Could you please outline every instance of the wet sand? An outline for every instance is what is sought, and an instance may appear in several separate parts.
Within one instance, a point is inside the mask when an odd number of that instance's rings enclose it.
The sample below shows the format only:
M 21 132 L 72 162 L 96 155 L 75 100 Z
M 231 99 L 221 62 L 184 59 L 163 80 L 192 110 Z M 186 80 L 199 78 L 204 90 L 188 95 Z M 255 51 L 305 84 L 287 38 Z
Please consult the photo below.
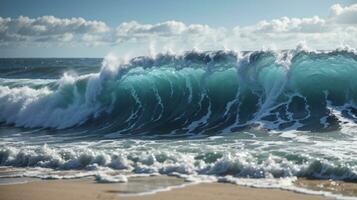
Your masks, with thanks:
M 329 180 L 315 180 L 299 179 L 295 184 L 296 186 L 316 191 L 324 191 L 331 192 L 337 194 L 341 194 L 345 196 L 353 196 L 357 198 L 357 184 L 355 183 L 339 181 Z
M 302 199 L 311 200 L 320 200 L 327 199 L 321 196 L 308 195 L 287 191 L 275 189 L 260 189 L 243 187 L 231 184 L 217 183 L 204 183 L 180 187 L 177 186 L 184 184 L 183 180 L 172 177 L 159 176 L 155 177 L 141 177 L 132 179 L 127 183 L 99 184 L 94 182 L 93 179 L 58 180 L 36 181 L 23 184 L 9 185 L 0 185 L 0 200 L 83 200 L 107 200 L 111 199 L 132 200 L 152 200 L 156 199 L 169 200 L 215 200 L 213 199 L 228 200 L 236 199 L 243 200 L 298 200 Z M 164 191 L 156 193 L 137 196 L 132 194 L 144 192 L 154 189 L 162 188 L 169 186 L 177 187 L 168 191 Z

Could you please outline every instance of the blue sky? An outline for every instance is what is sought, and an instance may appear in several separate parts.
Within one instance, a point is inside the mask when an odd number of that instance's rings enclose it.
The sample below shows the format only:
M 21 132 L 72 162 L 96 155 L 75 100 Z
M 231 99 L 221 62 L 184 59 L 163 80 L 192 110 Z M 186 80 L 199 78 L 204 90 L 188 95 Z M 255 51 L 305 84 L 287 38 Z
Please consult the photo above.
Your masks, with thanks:
M 221 1 L 205 0 L 182 0 L 178 1 L 166 0 L 141 1 L 137 0 L 110 0 L 106 1 L 92 0 L 55 0 L 51 1 L 45 0 L 0 0 L 0 15 L 3 19 L 8 18 L 12 20 L 22 16 L 34 19 L 44 16 L 53 16 L 59 19 L 83 18 L 88 21 L 99 21 L 104 23 L 111 31 L 104 31 L 106 36 L 115 35 L 113 31 L 123 23 L 134 21 L 146 29 L 148 24 L 154 26 L 156 24 L 174 20 L 188 26 L 194 24 L 206 25 L 213 29 L 224 28 L 229 32 L 237 27 L 246 27 L 253 26 L 264 20 L 268 22 L 283 17 L 303 19 L 316 16 L 329 23 L 327 19 L 331 14 L 331 6 L 337 4 L 344 8 L 356 4 L 357 0 L 298 0 L 294 1 L 278 0 L 252 0 L 248 1 L 230 0 Z M 39 39 L 29 39 L 29 34 L 15 44 L 9 37 L 0 35 L 1 42 L 0 49 L 1 57 L 29 57 L 33 56 L 40 57 L 102 57 L 111 51 L 124 52 L 129 49 L 134 49 L 140 45 L 152 46 L 152 40 L 159 46 L 168 41 L 167 37 L 161 40 L 158 35 L 150 36 L 150 42 L 136 35 L 125 36 L 126 38 L 133 37 L 136 41 L 129 40 L 122 42 L 108 42 L 108 39 L 98 41 L 93 45 L 80 45 L 75 41 L 86 35 L 103 37 L 104 33 L 86 34 L 81 29 L 79 33 L 68 30 L 60 32 L 67 35 L 51 35 L 51 38 L 58 37 L 69 38 L 61 40 L 62 43 L 57 42 L 49 42 L 46 36 L 46 43 L 39 43 Z M 238 49 L 249 50 L 262 47 L 257 45 L 244 45 Z M 347 16 L 354 21 L 355 13 L 348 10 Z M 180 36 L 180 40 L 177 39 L 177 33 L 174 38 L 169 40 L 186 41 L 190 40 Z M 306 40 L 306 33 L 302 39 Z M 281 47 L 290 47 L 285 44 Z M 348 23 L 353 27 L 354 23 Z M 213 39 L 211 34 L 209 39 Z M 43 36 L 40 41 L 44 41 Z M 216 35 L 214 40 L 218 40 Z M 344 40 L 342 35 L 340 40 Z M 8 22 L 6 26 L 10 26 Z M 37 38 L 39 34 L 35 34 Z M 285 33 L 284 37 L 288 37 Z

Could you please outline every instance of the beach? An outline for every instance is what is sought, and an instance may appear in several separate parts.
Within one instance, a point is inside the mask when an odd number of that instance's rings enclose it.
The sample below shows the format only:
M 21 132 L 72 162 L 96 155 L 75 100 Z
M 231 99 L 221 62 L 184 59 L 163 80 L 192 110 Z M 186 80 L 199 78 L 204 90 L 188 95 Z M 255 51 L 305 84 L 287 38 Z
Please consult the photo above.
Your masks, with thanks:
M 0 200 L 232 200 L 357 200 L 357 0 L 275 1 L 204 1 L 153 0 L 145 2 L 136 0 L 118 1 L 15 0 L 0 0 Z
M 154 193 L 143 193 L 136 196 L 134 192 L 135 188 L 128 187 L 128 183 L 99 184 L 90 179 L 75 179 L 73 180 L 58 180 L 36 181 L 22 184 L 0 185 L 0 199 L 5 200 L 64 200 L 62 199 L 71 200 L 106 200 L 110 199 L 133 200 L 146 200 L 161 199 L 184 200 L 198 200 L 202 199 L 207 200 L 215 199 L 228 200 L 234 199 L 247 200 L 255 199 L 256 200 L 296 200 L 300 199 L 311 200 L 318 200 L 327 199 L 321 196 L 304 194 L 276 189 L 263 189 L 244 187 L 232 184 L 220 183 L 205 183 L 188 185 L 183 187 L 177 185 L 168 190 Z M 174 185 L 180 182 L 177 178 L 160 176 L 155 178 L 157 181 L 166 182 L 170 181 Z M 150 181 L 155 182 L 155 180 Z

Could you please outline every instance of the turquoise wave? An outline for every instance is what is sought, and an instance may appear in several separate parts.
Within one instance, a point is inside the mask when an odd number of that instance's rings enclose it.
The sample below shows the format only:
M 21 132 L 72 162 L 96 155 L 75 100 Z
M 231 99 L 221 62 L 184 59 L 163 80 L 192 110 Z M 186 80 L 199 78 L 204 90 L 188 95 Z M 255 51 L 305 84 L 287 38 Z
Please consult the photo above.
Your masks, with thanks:
M 208 135 L 233 132 L 246 129 L 252 129 L 281 131 L 290 130 L 323 131 L 342 130 L 348 132 L 348 128 L 357 122 L 357 78 L 357 55 L 348 51 L 312 52 L 292 50 L 290 51 L 262 51 L 238 53 L 221 51 L 211 52 L 188 52 L 182 55 L 172 55 L 162 54 L 155 57 L 136 57 L 126 64 L 112 66 L 104 63 L 99 72 L 94 72 L 93 67 L 84 74 L 78 75 L 67 73 L 59 78 L 45 79 L 29 76 L 32 70 L 26 72 L 26 78 L 13 78 L 5 77 L 0 79 L 0 121 L 6 125 L 30 128 L 48 128 L 65 130 L 82 129 L 90 130 L 94 134 L 115 137 L 130 135 L 178 136 L 185 135 Z M 48 68 L 42 67 L 43 73 L 48 72 Z

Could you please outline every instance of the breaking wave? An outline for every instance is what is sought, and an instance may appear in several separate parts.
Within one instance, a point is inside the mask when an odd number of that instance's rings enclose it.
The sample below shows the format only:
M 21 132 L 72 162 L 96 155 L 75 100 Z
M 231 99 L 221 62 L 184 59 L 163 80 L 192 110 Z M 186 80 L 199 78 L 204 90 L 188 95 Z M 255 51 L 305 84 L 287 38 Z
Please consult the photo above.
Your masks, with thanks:
M 354 131 L 357 118 L 357 78 L 357 55 L 353 52 L 338 50 L 327 52 L 313 52 L 301 50 L 291 50 L 287 51 L 261 51 L 237 53 L 224 51 L 208 52 L 188 52 L 182 55 L 160 54 L 154 57 L 136 57 L 125 63 L 119 61 L 117 57 L 109 56 L 103 60 L 101 71 L 78 75 L 66 73 L 60 78 L 46 79 L 36 78 L 0 78 L 0 121 L 9 125 L 28 128 L 78 129 L 85 127 L 99 135 L 114 137 L 125 135 L 164 135 L 169 136 L 188 135 L 206 135 L 235 132 L 244 129 L 257 129 L 279 131 L 293 130 L 320 131 L 340 130 L 349 134 Z
M 33 177 L 47 179 L 70 178 L 82 177 L 77 172 L 75 177 L 68 175 L 62 177 L 55 173 L 51 174 L 50 171 L 42 171 L 38 169 L 71 170 L 85 170 L 83 176 L 90 176 L 97 175 L 97 181 L 102 182 L 126 182 L 125 177 L 113 174 L 106 176 L 102 173 L 99 177 L 97 173 L 102 171 L 110 174 L 118 170 L 123 174 L 130 172 L 134 174 L 158 174 L 175 175 L 185 178 L 193 178 L 201 176 L 216 176 L 220 177 L 231 176 L 242 178 L 266 178 L 264 179 L 295 177 L 301 177 L 315 179 L 327 179 L 351 181 L 357 182 L 357 170 L 356 165 L 352 166 L 355 161 L 341 160 L 340 163 L 320 157 L 316 158 L 299 153 L 287 153 L 274 155 L 270 153 L 263 154 L 252 151 L 240 150 L 239 152 L 232 149 L 228 152 L 215 146 L 214 149 L 209 150 L 207 146 L 201 146 L 207 151 L 201 152 L 195 152 L 191 146 L 191 154 L 182 150 L 172 151 L 161 147 L 160 150 L 156 150 L 148 144 L 142 145 L 138 145 L 141 147 L 135 147 L 112 150 L 98 149 L 90 147 L 81 146 L 64 148 L 48 147 L 47 145 L 34 147 L 34 148 L 29 147 L 18 149 L 9 147 L 0 150 L 0 162 L 1 166 L 23 167 L 36 167 L 35 170 L 21 171 L 16 172 L 9 175 L 1 175 L 0 177 Z M 157 148 L 161 145 L 157 143 Z

